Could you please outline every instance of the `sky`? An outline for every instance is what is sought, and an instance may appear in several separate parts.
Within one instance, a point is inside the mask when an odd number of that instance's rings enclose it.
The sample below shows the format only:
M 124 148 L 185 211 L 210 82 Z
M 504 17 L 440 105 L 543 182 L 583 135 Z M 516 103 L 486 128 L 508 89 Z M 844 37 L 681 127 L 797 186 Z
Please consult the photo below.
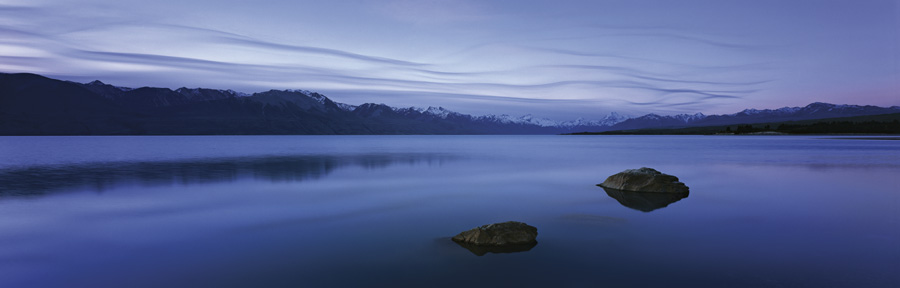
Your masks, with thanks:
M 599 119 L 611 112 L 637 116 L 649 113 L 668 115 L 684 113 L 727 114 L 750 108 L 767 109 L 801 106 L 814 102 L 887 106 L 900 105 L 900 0 L 627 0 L 543 1 L 451 0 L 258 1 L 240 0 L 0 0 L 0 73 L 38 73 L 53 78 L 82 82 L 97 80 L 124 87 L 217 88 L 251 93 L 277 89 L 301 89 L 321 92 L 336 101 L 350 104 L 383 103 L 398 107 L 440 106 L 454 111 L 476 115 L 495 114 L 524 115 L 563 120 L 578 118 Z

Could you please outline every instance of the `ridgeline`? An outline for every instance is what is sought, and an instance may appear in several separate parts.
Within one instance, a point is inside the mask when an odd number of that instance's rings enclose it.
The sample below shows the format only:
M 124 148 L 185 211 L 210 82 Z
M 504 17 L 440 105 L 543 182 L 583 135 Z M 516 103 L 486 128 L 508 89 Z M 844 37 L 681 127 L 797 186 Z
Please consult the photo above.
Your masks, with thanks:
M 832 118 L 812 120 L 758 123 L 718 126 L 691 127 L 683 128 L 659 129 L 639 129 L 596 132 L 588 132 L 570 133 L 564 135 L 804 135 L 817 134 L 821 135 L 840 134 L 869 135 L 895 135 L 900 134 L 900 113 L 850 117 Z

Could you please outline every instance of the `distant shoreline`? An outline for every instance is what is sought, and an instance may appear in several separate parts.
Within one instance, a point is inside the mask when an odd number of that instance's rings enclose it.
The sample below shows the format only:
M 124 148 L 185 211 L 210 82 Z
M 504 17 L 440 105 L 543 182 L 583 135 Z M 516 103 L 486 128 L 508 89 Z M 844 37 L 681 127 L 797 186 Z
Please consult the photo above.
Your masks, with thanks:
M 845 140 L 900 140 L 900 136 L 896 136 L 894 137 L 837 137 L 821 138 L 824 139 Z
M 872 135 L 870 136 L 900 135 L 900 113 L 847 117 L 819 119 L 796 121 L 737 124 L 693 127 L 654 128 L 595 132 L 589 132 L 569 133 L 564 135 L 836 135 L 857 136 Z

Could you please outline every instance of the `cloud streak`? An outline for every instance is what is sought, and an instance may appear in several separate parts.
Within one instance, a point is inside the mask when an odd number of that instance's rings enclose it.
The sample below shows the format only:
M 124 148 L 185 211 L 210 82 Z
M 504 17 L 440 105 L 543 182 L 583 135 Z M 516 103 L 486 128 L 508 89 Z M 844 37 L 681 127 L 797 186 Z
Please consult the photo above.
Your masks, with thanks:
M 232 89 L 248 92 L 287 88 L 332 91 L 359 104 L 363 102 L 390 102 L 399 98 L 422 101 L 418 107 L 441 103 L 453 110 L 453 105 L 479 111 L 471 103 L 489 103 L 502 114 L 504 102 L 518 112 L 529 106 L 532 112 L 571 116 L 563 107 L 586 117 L 608 111 L 681 112 L 700 107 L 738 110 L 767 102 L 779 107 L 829 99 L 796 100 L 786 96 L 803 90 L 805 95 L 820 95 L 828 86 L 864 87 L 875 79 L 896 79 L 897 69 L 882 65 L 883 59 L 897 59 L 898 52 L 880 47 L 895 47 L 900 37 L 887 35 L 900 16 L 890 13 L 877 2 L 848 5 L 830 3 L 830 11 L 866 10 L 869 14 L 840 14 L 851 20 L 835 24 L 832 18 L 798 5 L 742 2 L 699 7 L 647 0 L 613 4 L 590 1 L 568 3 L 565 7 L 527 0 L 514 7 L 502 2 L 411 1 L 369 2 L 362 4 L 274 2 L 264 6 L 236 3 L 162 0 L 152 3 L 129 1 L 99 4 L 94 0 L 45 0 L 28 6 L 0 4 L 0 68 L 6 72 L 35 72 L 67 79 L 115 79 L 123 86 L 155 86 L 182 85 Z M 287 13 L 298 7 L 310 7 L 305 13 Z M 672 11 L 647 10 L 658 5 Z M 552 7 L 569 14 L 560 17 Z
M 280 44 L 248 39 L 239 39 L 240 35 L 208 29 L 185 27 L 178 28 L 201 32 L 214 42 L 235 45 L 244 48 L 248 47 L 261 51 L 276 50 L 297 53 L 320 54 L 392 66 L 394 70 L 419 72 L 445 76 L 460 76 L 465 81 L 427 81 L 419 80 L 361 76 L 342 71 L 311 66 L 285 65 L 259 65 L 152 54 L 80 50 L 72 48 L 67 53 L 74 58 L 95 61 L 102 63 L 124 63 L 139 64 L 163 68 L 186 69 L 197 71 L 240 71 L 252 75 L 271 75 L 281 73 L 290 73 L 290 77 L 301 77 L 305 79 L 338 83 L 342 86 L 373 86 L 395 87 L 430 92 L 444 90 L 454 91 L 502 89 L 508 90 L 527 89 L 549 89 L 568 86 L 591 86 L 598 89 L 611 87 L 637 89 L 666 94 L 694 94 L 724 98 L 738 98 L 732 95 L 724 95 L 720 93 L 751 93 L 756 90 L 733 90 L 716 92 L 697 89 L 671 88 L 661 87 L 650 82 L 667 82 L 683 84 L 728 85 L 757 85 L 768 81 L 740 82 L 722 82 L 674 79 L 640 75 L 646 73 L 640 69 L 621 66 L 597 65 L 556 65 L 534 66 L 504 71 L 482 72 L 451 72 L 422 68 L 438 66 L 386 58 L 369 56 L 343 51 L 313 47 Z M 582 70 L 602 70 L 648 82 L 628 81 L 568 80 L 537 83 L 512 83 L 472 81 L 474 77 L 521 72 L 527 73 L 530 68 L 552 68 Z M 39 35 L 45 38 L 53 38 L 45 35 Z
M 242 46 L 250 48 L 262 49 L 281 50 L 292 52 L 317 54 L 370 62 L 377 64 L 399 65 L 406 66 L 427 66 L 427 64 L 388 58 L 382 57 L 371 56 L 335 49 L 308 46 L 304 46 L 281 44 L 262 41 L 257 41 L 246 39 L 230 38 L 222 37 L 218 40 L 223 43 Z
M 513 97 L 517 92 L 537 89 L 550 90 L 563 87 L 574 86 L 588 87 L 592 89 L 624 88 L 651 92 L 659 98 L 674 94 L 693 94 L 700 100 L 717 99 L 736 99 L 741 97 L 732 94 L 750 94 L 757 90 L 708 90 L 665 87 L 654 83 L 699 84 L 718 86 L 749 86 L 766 83 L 768 81 L 742 82 L 720 82 L 671 79 L 640 75 L 643 71 L 633 68 L 617 66 L 587 65 L 553 65 L 528 67 L 503 71 L 481 72 L 451 72 L 422 68 L 425 64 L 371 57 L 362 57 L 356 54 L 339 52 L 334 50 L 256 42 L 248 40 L 237 41 L 233 38 L 219 38 L 242 47 L 252 46 L 256 49 L 270 49 L 301 53 L 316 53 L 390 65 L 399 70 L 447 76 L 459 76 L 464 81 L 438 81 L 362 76 L 343 71 L 310 66 L 286 65 L 267 65 L 249 64 L 152 54 L 80 50 L 72 48 L 63 51 L 72 58 L 95 62 L 99 67 L 107 63 L 123 63 L 144 65 L 164 70 L 169 69 L 186 70 L 204 73 L 219 71 L 241 71 L 245 74 L 276 82 L 280 79 L 299 79 L 303 82 L 324 82 L 340 84 L 332 87 L 345 87 L 359 90 L 368 87 L 388 91 L 401 91 L 431 95 L 420 99 L 450 94 L 439 91 L 460 91 L 469 99 L 504 101 L 523 103 L 554 103 L 558 105 L 567 101 L 574 103 L 602 101 L 604 99 L 541 99 Z M 637 80 L 567 80 L 546 82 L 512 83 L 473 81 L 482 80 L 482 76 L 495 74 L 527 73 L 531 69 L 551 68 L 573 70 L 601 70 Z M 7 57 L 17 63 L 37 60 L 33 57 Z M 650 103 L 628 102 L 634 105 L 650 105 Z M 218 31 L 197 30 L 221 35 Z M 484 91 L 503 91 L 498 94 Z

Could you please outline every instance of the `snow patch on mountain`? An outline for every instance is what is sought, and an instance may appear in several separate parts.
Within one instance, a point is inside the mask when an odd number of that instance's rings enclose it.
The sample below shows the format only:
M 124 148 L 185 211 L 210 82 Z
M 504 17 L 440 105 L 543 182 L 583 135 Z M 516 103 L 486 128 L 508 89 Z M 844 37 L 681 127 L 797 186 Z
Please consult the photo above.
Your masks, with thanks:
M 510 124 L 515 123 L 514 118 L 509 115 L 505 114 L 500 114 L 502 115 L 486 115 L 475 117 L 475 119 L 479 121 L 492 122 L 506 124 Z
M 452 114 L 457 113 L 446 109 L 442 107 L 436 107 L 430 106 L 422 113 L 433 115 L 443 119 L 445 119 Z
M 739 116 L 762 115 L 766 115 L 779 116 L 796 114 L 800 113 L 807 114 L 811 114 L 827 112 L 845 112 L 862 111 L 868 108 L 878 108 L 873 106 L 865 106 L 842 104 L 833 104 L 821 102 L 815 102 L 803 107 L 784 107 L 776 109 L 746 109 L 737 113 L 732 114 L 728 114 L 728 116 Z M 895 110 L 900 110 L 897 106 L 888 108 Z
M 252 95 L 248 93 L 236 91 L 229 89 L 223 91 L 226 93 L 238 97 L 248 97 Z
M 672 117 L 686 123 L 688 123 L 700 120 L 706 118 L 707 116 L 702 113 L 697 113 L 693 114 L 679 114 Z
M 297 89 L 286 89 L 285 92 L 299 93 L 308 96 L 310 96 L 314 93 L 310 91 L 309 90 Z
M 183 95 L 185 95 L 191 97 L 198 97 L 202 96 L 202 91 L 198 88 L 191 89 L 183 87 L 175 90 L 174 91 Z
M 746 109 L 734 114 L 727 114 L 730 116 L 753 115 L 767 114 L 770 115 L 785 115 L 794 114 L 799 112 L 814 113 L 821 111 L 832 111 L 836 109 L 842 110 L 853 109 L 860 107 L 855 105 L 838 105 L 820 102 L 815 102 L 803 107 L 784 107 L 776 109 Z
M 558 126 L 559 123 L 550 119 L 546 118 L 536 118 L 531 114 L 527 114 L 517 118 L 518 123 L 535 125 L 543 127 L 549 127 Z
M 298 93 L 308 97 L 316 101 L 321 104 L 325 104 L 326 100 L 330 100 L 330 99 L 326 97 L 326 96 L 316 92 L 308 91 L 310 90 L 298 89 L 288 89 L 283 91 L 286 91 L 284 92 Z
M 451 116 L 456 115 L 463 115 L 463 114 L 446 109 L 442 107 L 438 107 L 430 106 L 426 108 L 417 107 L 413 107 L 401 108 L 392 107 L 393 111 L 403 114 L 408 114 L 412 112 L 428 115 L 443 119 L 446 119 Z
M 324 105 L 326 102 L 326 100 L 330 100 L 325 96 L 321 94 L 317 93 L 312 93 L 308 95 L 311 98 L 315 100 L 319 103 Z
M 638 119 L 656 120 L 659 120 L 665 117 L 654 113 L 650 113 L 640 117 L 635 118 Z
M 336 105 L 341 109 L 345 111 L 351 112 L 357 109 L 360 106 L 354 105 L 352 105 L 343 103 L 335 102 Z
M 589 120 L 581 117 L 574 120 L 558 122 L 547 118 L 538 118 L 530 114 L 517 117 L 511 116 L 507 114 L 495 115 L 488 115 L 477 117 L 478 120 L 501 123 L 504 124 L 513 124 L 534 125 L 542 127 L 550 127 L 569 128 L 581 126 L 610 126 L 628 119 L 630 118 L 614 112 L 599 120 Z

